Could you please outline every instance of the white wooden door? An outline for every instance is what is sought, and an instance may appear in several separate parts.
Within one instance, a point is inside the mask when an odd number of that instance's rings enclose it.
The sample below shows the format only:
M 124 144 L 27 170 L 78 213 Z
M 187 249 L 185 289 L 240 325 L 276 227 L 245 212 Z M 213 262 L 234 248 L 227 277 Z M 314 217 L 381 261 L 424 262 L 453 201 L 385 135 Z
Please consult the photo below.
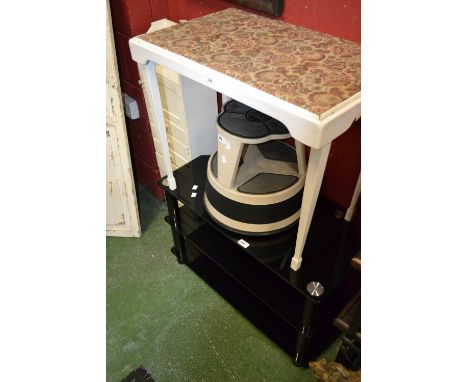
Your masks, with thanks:
M 106 108 L 106 229 L 108 236 L 129 236 L 140 237 L 141 233 L 133 174 L 132 170 L 125 123 L 119 79 L 116 58 L 109 4 L 107 1 L 106 30 L 106 76 L 107 88 L 106 95 L 107 99 Z

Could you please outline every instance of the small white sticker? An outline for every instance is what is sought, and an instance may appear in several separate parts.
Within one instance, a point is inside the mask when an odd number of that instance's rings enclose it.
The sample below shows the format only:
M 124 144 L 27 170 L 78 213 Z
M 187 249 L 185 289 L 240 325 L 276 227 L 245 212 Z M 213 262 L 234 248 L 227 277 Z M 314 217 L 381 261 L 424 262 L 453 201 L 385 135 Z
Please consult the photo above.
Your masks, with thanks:
M 249 247 L 250 244 L 245 241 L 246 240 L 240 239 L 238 242 L 238 244 L 245 248 Z
M 197 196 L 197 193 L 193 192 L 191 195 L 192 199 L 193 198 Z
M 193 185 L 192 190 L 197 190 L 198 189 L 198 185 Z
M 221 155 L 221 163 L 226 164 L 227 163 L 226 156 L 225 155 Z

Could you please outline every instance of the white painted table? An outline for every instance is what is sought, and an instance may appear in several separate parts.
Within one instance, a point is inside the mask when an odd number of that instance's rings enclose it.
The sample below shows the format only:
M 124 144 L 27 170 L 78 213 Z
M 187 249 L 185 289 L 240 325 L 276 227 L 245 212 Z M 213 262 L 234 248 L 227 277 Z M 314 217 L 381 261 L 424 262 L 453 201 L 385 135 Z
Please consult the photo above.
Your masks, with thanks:
M 156 74 L 156 65 L 162 65 L 178 73 L 250 106 L 283 122 L 289 130 L 292 137 L 311 148 L 306 176 L 294 256 L 291 261 L 291 269 L 298 270 L 301 266 L 303 250 L 317 200 L 332 140 L 345 132 L 360 115 L 360 45 L 307 29 L 234 9 L 229 9 L 159 31 L 135 37 L 130 40 L 131 57 L 144 69 L 144 82 L 150 96 L 150 109 L 158 123 L 158 132 L 162 145 L 169 185 L 172 190 L 177 187 L 172 171 L 163 112 Z M 351 213 L 345 216 L 350 219 Z

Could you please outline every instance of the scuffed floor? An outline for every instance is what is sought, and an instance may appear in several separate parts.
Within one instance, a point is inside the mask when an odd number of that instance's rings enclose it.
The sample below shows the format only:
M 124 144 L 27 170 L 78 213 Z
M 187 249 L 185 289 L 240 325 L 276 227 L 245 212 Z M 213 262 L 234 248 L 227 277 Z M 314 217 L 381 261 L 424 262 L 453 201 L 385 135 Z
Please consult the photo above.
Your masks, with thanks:
M 169 227 L 163 220 L 166 213 L 164 204 L 157 201 L 145 190 L 140 187 L 139 204 L 143 234 L 140 239 L 107 237 L 107 382 L 120 382 L 133 370 L 142 365 L 147 369 L 156 381 L 191 381 L 276 381 L 316 381 L 309 369 L 300 369 L 293 366 L 291 358 L 278 347 L 226 302 L 185 266 L 179 265 L 170 251 L 172 240 Z M 337 350 L 337 343 L 326 354 L 327 358 L 333 357 Z

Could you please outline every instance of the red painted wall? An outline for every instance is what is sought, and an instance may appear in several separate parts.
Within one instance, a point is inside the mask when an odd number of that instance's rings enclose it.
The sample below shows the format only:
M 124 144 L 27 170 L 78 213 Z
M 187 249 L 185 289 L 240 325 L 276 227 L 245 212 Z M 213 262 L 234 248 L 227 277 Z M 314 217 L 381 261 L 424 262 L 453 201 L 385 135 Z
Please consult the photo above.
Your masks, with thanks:
M 161 188 L 157 185 L 160 175 L 154 151 L 154 146 L 142 89 L 138 82 L 139 76 L 137 65 L 131 58 L 128 41 L 132 37 L 146 32 L 150 26 L 151 22 L 163 18 L 169 18 L 169 12 L 167 0 L 110 0 L 116 50 L 120 78 L 122 91 L 136 100 L 139 108 L 140 118 L 133 120 L 126 118 L 126 123 L 133 168 L 136 181 L 142 185 L 158 199 L 163 200 L 164 194 Z
M 361 4 L 359 0 L 284 0 L 284 10 L 282 16 L 278 18 L 284 21 L 309 28 L 360 43 Z M 177 21 L 184 19 L 190 19 L 198 17 L 231 7 L 248 10 L 228 1 L 220 0 L 169 0 L 169 15 L 172 20 Z

